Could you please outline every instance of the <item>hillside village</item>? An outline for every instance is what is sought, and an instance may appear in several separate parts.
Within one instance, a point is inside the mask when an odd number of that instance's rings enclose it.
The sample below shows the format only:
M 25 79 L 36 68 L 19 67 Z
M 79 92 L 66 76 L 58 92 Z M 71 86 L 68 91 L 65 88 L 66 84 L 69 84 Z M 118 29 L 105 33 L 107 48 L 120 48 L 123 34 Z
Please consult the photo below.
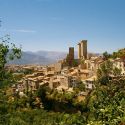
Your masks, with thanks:
M 0 0 L 0 125 L 125 125 L 125 0 Z
M 102 63 L 105 61 L 103 57 L 101 56 L 93 56 L 89 55 L 87 51 L 88 49 L 87 44 L 87 40 L 83 40 L 78 43 L 78 59 L 75 59 L 74 56 L 74 47 L 69 47 L 69 52 L 64 60 L 59 60 L 57 63 L 45 66 L 37 65 L 9 65 L 6 67 L 10 70 L 15 71 L 14 75 L 21 77 L 21 78 L 17 83 L 12 86 L 13 93 L 20 92 L 18 93 L 22 96 L 28 92 L 30 91 L 34 92 L 43 85 L 49 86 L 51 89 L 55 89 L 59 92 L 66 90 L 64 91 L 68 92 L 72 92 L 74 87 L 76 87 L 81 83 L 85 85 L 85 92 L 82 92 L 83 95 L 87 95 L 87 92 L 89 92 L 89 90 L 92 90 L 94 86 L 93 84 L 97 77 L 97 71 Z M 121 74 L 124 75 L 125 75 L 125 60 L 118 58 L 114 59 L 110 59 L 110 60 L 113 64 L 113 66 L 119 68 L 117 69 L 121 69 Z M 21 71 L 26 72 L 30 72 L 26 74 L 21 76 Z

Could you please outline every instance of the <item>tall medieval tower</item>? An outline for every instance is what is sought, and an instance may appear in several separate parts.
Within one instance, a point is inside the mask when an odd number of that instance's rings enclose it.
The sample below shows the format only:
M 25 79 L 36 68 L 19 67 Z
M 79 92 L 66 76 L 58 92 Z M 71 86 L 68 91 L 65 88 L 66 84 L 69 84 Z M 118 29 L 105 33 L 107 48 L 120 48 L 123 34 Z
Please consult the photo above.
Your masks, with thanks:
M 74 47 L 69 47 L 69 60 L 72 62 L 74 59 Z
M 79 43 L 78 44 L 78 59 L 87 59 L 87 40 L 83 40 Z
M 74 47 L 69 47 L 69 53 L 68 53 L 66 58 L 66 62 L 68 66 L 72 66 L 73 65 L 74 57 Z

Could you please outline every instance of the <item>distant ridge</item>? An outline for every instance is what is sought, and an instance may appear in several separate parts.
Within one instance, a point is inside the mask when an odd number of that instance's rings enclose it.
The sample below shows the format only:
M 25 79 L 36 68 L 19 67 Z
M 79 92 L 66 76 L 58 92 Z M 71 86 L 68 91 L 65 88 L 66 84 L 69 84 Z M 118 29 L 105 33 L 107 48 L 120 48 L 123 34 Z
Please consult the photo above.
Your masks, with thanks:
M 68 52 L 64 52 L 52 51 L 48 51 L 42 50 L 40 51 L 34 52 L 30 51 L 22 52 L 22 56 L 21 59 L 16 59 L 12 61 L 9 62 L 9 64 L 16 64 L 20 65 L 31 64 L 35 64 L 46 65 L 51 64 L 57 62 L 57 61 L 65 58 Z M 75 52 L 75 58 L 77 58 L 77 52 Z M 95 54 L 93 55 L 97 55 L 99 54 Z M 91 54 L 93 54 L 92 52 Z
M 54 63 L 61 59 L 65 58 L 67 53 L 65 52 L 61 52 L 47 51 L 40 51 L 34 52 L 29 51 L 25 52 L 22 52 L 22 56 L 21 59 L 16 59 L 12 61 L 9 62 L 9 64 L 20 64 L 18 65 L 25 64 L 37 64 L 46 65 Z

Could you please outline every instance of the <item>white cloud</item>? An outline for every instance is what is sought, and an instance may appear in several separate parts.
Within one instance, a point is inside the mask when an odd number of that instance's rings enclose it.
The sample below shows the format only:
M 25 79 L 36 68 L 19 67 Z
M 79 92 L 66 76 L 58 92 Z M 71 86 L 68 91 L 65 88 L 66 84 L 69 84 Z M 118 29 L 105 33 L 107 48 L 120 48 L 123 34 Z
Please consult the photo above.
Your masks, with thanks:
M 10 32 L 14 32 L 27 33 L 36 33 L 36 31 L 34 30 L 21 29 L 1 29 L 0 31 L 7 32 L 5 31 Z
M 31 30 L 21 29 L 12 29 L 8 31 L 18 32 L 27 33 L 36 33 L 36 31 L 35 30 Z

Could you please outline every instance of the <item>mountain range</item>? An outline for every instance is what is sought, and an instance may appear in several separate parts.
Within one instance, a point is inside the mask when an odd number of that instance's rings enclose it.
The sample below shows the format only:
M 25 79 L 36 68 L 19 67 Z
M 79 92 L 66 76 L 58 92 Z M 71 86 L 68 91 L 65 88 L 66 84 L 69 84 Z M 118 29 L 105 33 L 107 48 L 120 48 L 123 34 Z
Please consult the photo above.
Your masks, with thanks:
M 18 65 L 23 64 L 37 64 L 46 65 L 54 63 L 61 59 L 64 59 L 66 57 L 67 53 L 68 52 L 63 52 L 49 51 L 40 51 L 34 52 L 28 51 L 24 52 L 23 50 L 22 54 L 21 59 L 14 59 L 14 60 L 9 62 L 9 64 L 20 64 Z
M 14 59 L 14 60 L 9 62 L 9 64 L 16 64 L 20 65 L 31 64 L 35 64 L 46 65 L 51 64 L 57 62 L 57 61 L 65 58 L 68 53 L 69 52 L 65 52 L 51 51 L 42 51 L 44 50 L 35 52 L 28 51 L 24 52 L 23 50 L 22 54 L 21 59 Z M 89 55 L 95 56 L 99 56 L 101 54 L 89 53 Z M 75 52 L 75 58 L 77 58 L 77 52 Z

